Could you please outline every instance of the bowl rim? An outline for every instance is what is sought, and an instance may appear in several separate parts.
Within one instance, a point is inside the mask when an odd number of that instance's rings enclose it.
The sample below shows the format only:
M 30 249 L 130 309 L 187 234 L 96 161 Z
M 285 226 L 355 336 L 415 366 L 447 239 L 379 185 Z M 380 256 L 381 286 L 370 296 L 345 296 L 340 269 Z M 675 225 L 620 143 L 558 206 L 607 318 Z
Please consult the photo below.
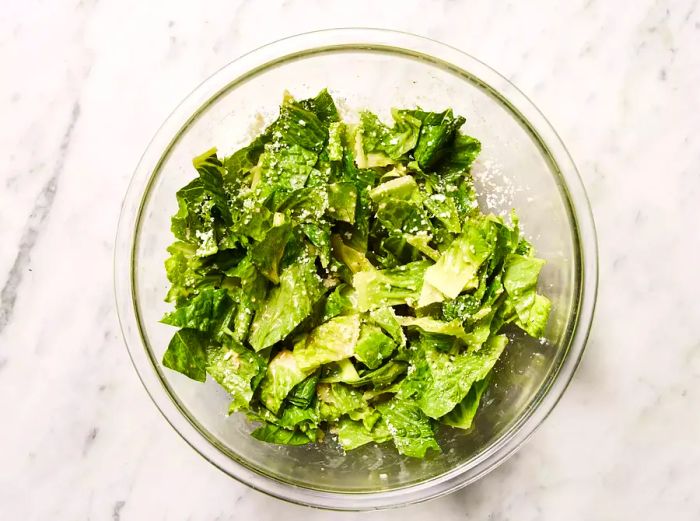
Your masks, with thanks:
M 598 284 L 597 240 L 592 211 L 575 164 L 559 136 L 538 108 L 515 86 L 489 66 L 461 50 L 425 37 L 393 30 L 366 28 L 339 28 L 309 32 L 281 39 L 258 48 L 228 63 L 194 89 L 171 113 L 150 141 L 135 170 L 122 204 L 114 250 L 114 288 L 120 326 L 131 360 L 144 387 L 156 406 L 173 428 L 191 447 L 212 464 L 233 478 L 255 489 L 280 499 L 303 505 L 336 510 L 366 510 L 402 506 L 438 497 L 470 484 L 500 465 L 530 437 L 558 403 L 579 365 L 593 320 Z M 257 471 L 235 459 L 214 439 L 208 436 L 182 408 L 159 376 L 157 366 L 141 332 L 133 277 L 135 248 L 137 242 L 142 211 L 150 193 L 150 187 L 171 147 L 182 133 L 202 110 L 237 83 L 281 62 L 312 53 L 348 49 L 395 52 L 426 60 L 460 74 L 495 96 L 524 124 L 548 156 L 569 207 L 578 255 L 578 300 L 570 327 L 569 343 L 565 348 L 560 364 L 547 379 L 517 420 L 493 442 L 468 461 L 452 470 L 428 480 L 394 489 L 374 492 L 330 492 L 297 485 Z

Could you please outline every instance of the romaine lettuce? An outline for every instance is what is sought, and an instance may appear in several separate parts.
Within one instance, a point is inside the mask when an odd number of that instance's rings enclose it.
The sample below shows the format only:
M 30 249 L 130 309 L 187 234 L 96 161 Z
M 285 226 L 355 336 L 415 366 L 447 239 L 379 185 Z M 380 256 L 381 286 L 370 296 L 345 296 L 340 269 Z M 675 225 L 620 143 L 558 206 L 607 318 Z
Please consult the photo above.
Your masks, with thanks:
M 382 307 L 408 304 L 413 305 L 418 299 L 423 283 L 424 275 L 431 263 L 427 261 L 418 261 L 387 270 L 368 270 L 355 273 L 353 284 L 357 293 L 358 308 L 363 312 Z
M 257 351 L 267 348 L 282 340 L 311 313 L 312 307 L 325 291 L 320 278 L 317 274 L 313 259 L 308 259 L 289 266 L 282 273 L 279 286 L 273 287 L 267 300 L 257 312 L 251 326 L 249 341 L 252 347 Z
M 387 125 L 371 112 L 361 112 L 358 123 L 344 123 L 332 97 L 325 89 L 312 99 L 296 100 L 286 93 L 277 118 L 247 145 L 225 158 L 214 147 L 193 159 L 196 177 L 176 193 L 178 208 L 170 223 L 175 238 L 164 266 L 170 285 L 166 298 L 174 307 L 161 321 L 178 328 L 163 354 L 162 365 L 203 383 L 208 375 L 231 395 L 230 412 L 241 411 L 260 426 L 251 434 L 263 442 L 292 445 L 333 442 L 348 450 L 370 443 L 392 442 L 401 454 L 422 459 L 429 450 L 440 451 L 435 431 L 438 425 L 470 429 L 495 366 L 508 341 L 502 330 L 508 323 L 535 337 L 544 336 L 552 302 L 536 290 L 544 261 L 535 257 L 533 246 L 522 236 L 516 214 L 511 215 L 512 224 L 480 211 L 470 169 L 481 149 L 480 141 L 459 131 L 466 120 L 452 111 L 392 110 L 393 124 Z

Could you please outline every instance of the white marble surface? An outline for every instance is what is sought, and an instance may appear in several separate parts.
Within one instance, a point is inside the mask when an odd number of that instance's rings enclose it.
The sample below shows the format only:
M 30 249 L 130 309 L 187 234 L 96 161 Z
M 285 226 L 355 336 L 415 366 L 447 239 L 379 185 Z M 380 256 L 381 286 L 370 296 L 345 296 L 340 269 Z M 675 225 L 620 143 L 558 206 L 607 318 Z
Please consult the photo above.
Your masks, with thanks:
M 571 387 L 551 417 L 514 458 L 469 489 L 423 505 L 373 515 L 374 519 L 581 520 L 700 519 L 700 340 L 694 329 L 700 321 L 700 203 L 700 9 L 696 0 L 619 2 L 594 0 L 512 2 L 474 1 L 296 1 L 146 2 L 134 0 L 5 1 L 0 12 L 0 156 L 0 230 L 0 520 L 238 519 L 275 520 L 360 519 L 360 515 L 331 514 L 288 505 L 245 488 L 206 463 L 171 430 L 147 397 L 131 365 L 119 333 L 112 292 L 112 247 L 121 199 L 139 155 L 165 116 L 196 84 L 237 55 L 284 35 L 333 26 L 374 26 L 402 29 L 436 38 L 474 54 L 513 80 L 549 117 L 574 156 L 590 196 L 599 231 L 601 280 L 597 315 L 587 353 Z

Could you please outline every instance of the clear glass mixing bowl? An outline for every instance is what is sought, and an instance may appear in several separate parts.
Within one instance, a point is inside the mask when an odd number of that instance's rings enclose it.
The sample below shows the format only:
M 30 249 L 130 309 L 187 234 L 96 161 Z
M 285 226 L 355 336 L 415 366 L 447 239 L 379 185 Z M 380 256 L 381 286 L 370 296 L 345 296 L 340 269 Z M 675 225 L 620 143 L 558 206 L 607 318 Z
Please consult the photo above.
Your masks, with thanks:
M 130 356 L 147 391 L 170 424 L 202 456 L 234 478 L 271 495 L 301 504 L 344 510 L 374 509 L 411 503 L 442 495 L 478 479 L 514 452 L 550 412 L 566 388 L 582 355 L 592 319 L 597 283 L 597 258 L 594 226 L 586 196 L 572 160 L 554 130 L 531 102 L 503 77 L 479 61 L 455 49 L 422 37 L 384 30 L 346 29 L 315 32 L 278 41 L 235 60 L 207 80 L 185 99 L 160 128 L 137 167 L 123 205 L 116 244 L 115 281 L 119 317 Z M 312 96 L 325 87 L 348 109 L 366 108 L 388 117 L 390 107 L 415 107 L 438 111 L 450 107 L 467 117 L 466 131 L 483 142 L 483 150 L 473 174 L 484 195 L 482 207 L 500 213 L 517 207 L 524 231 L 546 262 L 539 289 L 554 301 L 545 344 L 516 334 L 495 371 L 495 376 L 470 433 L 445 429 L 438 434 L 443 453 L 431 453 L 424 461 L 400 457 L 392 446 L 366 446 L 345 455 L 329 444 L 310 447 L 275 446 L 260 442 L 247 435 L 253 428 L 242 415 L 226 416 L 228 397 L 212 380 L 202 385 L 161 366 L 160 359 L 174 330 L 158 321 L 169 306 L 163 301 L 168 285 L 163 265 L 171 235 L 169 229 L 170 216 L 176 211 L 175 191 L 196 175 L 191 165 L 192 157 L 214 146 L 227 153 L 246 143 L 264 119 L 273 118 L 285 88 L 298 98 Z

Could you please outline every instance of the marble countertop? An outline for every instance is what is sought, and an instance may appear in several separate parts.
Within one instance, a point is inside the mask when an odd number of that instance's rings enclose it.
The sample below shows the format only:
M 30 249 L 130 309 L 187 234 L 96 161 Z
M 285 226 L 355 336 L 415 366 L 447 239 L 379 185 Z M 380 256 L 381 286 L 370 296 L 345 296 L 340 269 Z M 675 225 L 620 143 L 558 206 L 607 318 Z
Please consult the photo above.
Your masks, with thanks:
M 547 115 L 571 151 L 589 193 L 598 228 L 600 252 L 600 287 L 596 319 L 581 368 L 556 410 L 517 455 L 473 486 L 444 498 L 405 509 L 373 514 L 374 519 L 580 520 L 700 519 L 700 343 L 693 329 L 700 319 L 700 205 L 700 8 L 695 0 L 618 2 L 591 0 L 519 2 L 469 1 L 295 1 L 145 2 L 133 0 L 30 1 L 6 3 L 0 15 L 0 115 L 0 184 L 0 412 L 0 518 L 10 520 L 238 519 L 275 520 L 360 519 L 360 514 L 331 514 L 286 504 L 236 483 L 203 460 L 166 424 L 142 388 L 121 340 L 112 291 L 112 249 L 120 205 L 132 171 L 147 143 L 167 114 L 194 86 L 236 56 L 281 36 L 332 26 L 374 26 L 400 29 L 439 39 L 481 58 L 516 83 Z

